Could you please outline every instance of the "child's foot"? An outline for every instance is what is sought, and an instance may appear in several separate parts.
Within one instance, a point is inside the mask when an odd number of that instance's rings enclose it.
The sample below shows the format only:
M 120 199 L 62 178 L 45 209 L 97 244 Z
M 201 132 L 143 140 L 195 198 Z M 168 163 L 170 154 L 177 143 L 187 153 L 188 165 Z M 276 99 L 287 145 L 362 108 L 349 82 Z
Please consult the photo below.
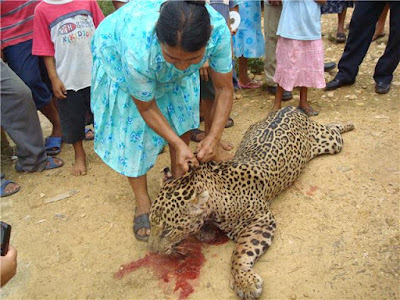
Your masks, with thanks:
M 73 165 L 71 172 L 72 175 L 77 176 L 83 176 L 87 174 L 86 163 L 86 159 L 76 159 L 74 164 Z
M 281 105 L 274 104 L 271 110 L 271 112 L 273 112 L 277 111 L 281 109 Z

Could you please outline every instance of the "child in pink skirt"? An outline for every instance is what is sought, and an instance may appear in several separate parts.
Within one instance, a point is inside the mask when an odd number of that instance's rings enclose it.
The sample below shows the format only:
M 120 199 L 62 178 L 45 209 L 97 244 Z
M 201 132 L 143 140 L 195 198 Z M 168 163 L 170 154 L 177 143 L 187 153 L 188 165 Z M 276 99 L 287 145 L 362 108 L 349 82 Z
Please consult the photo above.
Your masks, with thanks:
M 278 38 L 276 53 L 276 59 L 277 65 L 275 73 L 274 80 L 277 84 L 277 88 L 273 110 L 277 110 L 281 108 L 282 95 L 284 90 L 288 91 L 292 91 L 294 87 L 300 87 L 300 96 L 299 109 L 309 116 L 314 116 L 318 114 L 310 105 L 307 101 L 307 91 L 308 87 L 321 88 L 325 88 L 324 67 L 324 56 L 320 21 L 321 15 L 320 4 L 326 3 L 326 0 L 319 1 L 303 0 L 283 0 L 283 6 L 278 28 L 277 32 Z

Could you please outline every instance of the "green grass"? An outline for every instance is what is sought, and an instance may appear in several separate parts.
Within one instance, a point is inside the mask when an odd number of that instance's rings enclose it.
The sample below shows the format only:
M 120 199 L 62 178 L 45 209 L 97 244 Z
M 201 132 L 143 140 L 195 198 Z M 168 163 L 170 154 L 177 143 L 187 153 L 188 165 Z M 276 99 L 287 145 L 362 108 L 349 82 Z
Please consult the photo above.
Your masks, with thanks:
M 115 11 L 114 7 L 111 0 L 97 0 L 98 3 L 100 7 L 103 12 L 104 15 L 106 16 L 110 14 Z

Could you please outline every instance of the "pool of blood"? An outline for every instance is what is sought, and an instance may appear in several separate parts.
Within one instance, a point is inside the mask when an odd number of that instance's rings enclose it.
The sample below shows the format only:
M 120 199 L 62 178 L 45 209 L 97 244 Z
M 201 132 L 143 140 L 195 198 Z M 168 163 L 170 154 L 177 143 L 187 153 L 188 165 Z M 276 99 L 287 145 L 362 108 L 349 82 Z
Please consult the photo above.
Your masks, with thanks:
M 202 243 L 193 237 L 189 237 L 180 244 L 179 248 L 183 248 L 188 253 L 184 256 L 177 257 L 171 256 L 165 256 L 157 254 L 149 253 L 143 258 L 121 266 L 119 271 L 113 276 L 117 279 L 120 279 L 129 274 L 141 268 L 150 268 L 155 276 L 165 283 L 169 283 L 173 278 L 175 283 L 174 292 L 179 292 L 179 299 L 185 299 L 194 292 L 193 283 L 192 281 L 198 278 L 200 273 L 201 267 L 204 265 L 205 259 L 202 248 L 208 245 L 220 245 L 228 242 L 228 237 L 222 232 L 216 228 L 214 228 L 214 238 L 206 243 Z

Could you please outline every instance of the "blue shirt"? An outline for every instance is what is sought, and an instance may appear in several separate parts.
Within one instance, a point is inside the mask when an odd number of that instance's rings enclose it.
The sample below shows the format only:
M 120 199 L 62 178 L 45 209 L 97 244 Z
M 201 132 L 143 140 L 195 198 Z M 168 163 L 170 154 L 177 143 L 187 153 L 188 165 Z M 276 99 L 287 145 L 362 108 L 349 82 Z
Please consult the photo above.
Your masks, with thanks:
M 321 39 L 321 24 L 320 20 L 321 16 L 321 10 L 319 4 L 312 0 L 283 0 L 283 6 L 277 31 L 277 35 L 285 38 L 297 40 L 316 40 Z

